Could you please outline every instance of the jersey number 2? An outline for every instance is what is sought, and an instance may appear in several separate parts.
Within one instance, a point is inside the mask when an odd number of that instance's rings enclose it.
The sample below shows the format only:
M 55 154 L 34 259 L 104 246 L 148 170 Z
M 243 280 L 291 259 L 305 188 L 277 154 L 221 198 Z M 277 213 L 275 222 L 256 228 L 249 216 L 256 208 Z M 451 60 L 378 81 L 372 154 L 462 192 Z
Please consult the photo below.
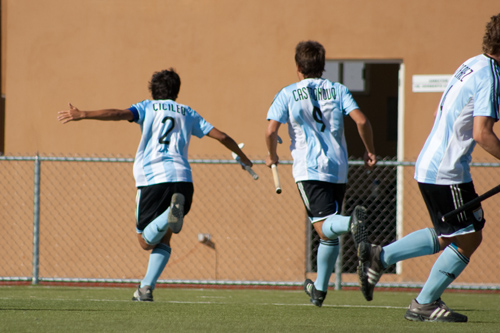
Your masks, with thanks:
M 174 129 L 175 123 L 175 119 L 172 117 L 165 117 L 164 119 L 163 117 L 162 123 L 166 124 L 168 120 L 171 123 L 167 124 L 167 129 L 165 133 L 161 137 L 160 135 L 159 142 L 160 144 L 164 144 L 168 146 L 170 142 L 169 140 L 169 136 L 173 129 Z M 168 148 L 169 147 L 165 147 L 167 151 Z

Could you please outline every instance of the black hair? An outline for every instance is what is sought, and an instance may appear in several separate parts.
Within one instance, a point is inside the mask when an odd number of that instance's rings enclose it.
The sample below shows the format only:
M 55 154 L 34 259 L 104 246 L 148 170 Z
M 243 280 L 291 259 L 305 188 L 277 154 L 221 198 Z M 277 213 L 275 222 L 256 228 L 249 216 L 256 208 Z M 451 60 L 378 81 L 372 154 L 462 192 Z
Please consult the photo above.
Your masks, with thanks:
M 151 93 L 153 99 L 158 100 L 170 99 L 176 101 L 180 88 L 181 83 L 180 78 L 173 68 L 169 68 L 169 69 L 156 72 L 152 75 L 152 79 L 149 83 L 149 89 Z

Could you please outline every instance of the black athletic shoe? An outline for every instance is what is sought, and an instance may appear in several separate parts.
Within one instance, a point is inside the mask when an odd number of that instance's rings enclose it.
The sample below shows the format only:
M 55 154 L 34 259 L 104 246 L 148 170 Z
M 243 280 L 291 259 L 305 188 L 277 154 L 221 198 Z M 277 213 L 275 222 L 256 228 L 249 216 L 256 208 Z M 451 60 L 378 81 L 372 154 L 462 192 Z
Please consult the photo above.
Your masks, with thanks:
M 320 291 L 316 289 L 312 280 L 308 279 L 306 279 L 304 283 L 304 290 L 309 297 L 310 295 L 310 302 L 319 307 L 321 307 L 323 302 L 326 297 L 327 292 Z
M 367 238 L 366 223 L 366 208 L 363 206 L 356 206 L 353 211 L 351 215 L 350 224 L 349 228 L 352 235 L 356 250 L 361 242 L 366 242 L 368 237 Z
M 152 302 L 153 300 L 153 293 L 152 295 L 153 290 L 152 290 L 151 286 L 145 286 L 141 288 L 140 289 L 140 285 L 137 290 L 134 293 L 132 300 L 135 301 L 139 301 Z
M 362 242 L 359 244 L 358 251 L 359 265 L 357 269 L 358 276 L 360 284 L 360 288 L 366 300 L 370 302 L 373 298 L 373 291 L 383 272 L 383 266 L 380 259 L 380 255 L 382 250 L 382 246 L 371 244 L 366 242 Z
M 439 297 L 439 299 L 431 303 L 427 304 L 421 304 L 417 303 L 416 299 L 412 300 L 412 301 L 404 317 L 408 320 L 412 321 L 416 321 L 439 322 L 467 322 L 468 319 L 467 316 L 457 313 L 449 309 L 443 301 Z
M 167 227 L 171 229 L 173 233 L 177 234 L 181 231 L 183 224 L 184 207 L 185 199 L 184 195 L 180 193 L 174 193 L 171 200 L 170 210 L 168 214 L 168 222 Z

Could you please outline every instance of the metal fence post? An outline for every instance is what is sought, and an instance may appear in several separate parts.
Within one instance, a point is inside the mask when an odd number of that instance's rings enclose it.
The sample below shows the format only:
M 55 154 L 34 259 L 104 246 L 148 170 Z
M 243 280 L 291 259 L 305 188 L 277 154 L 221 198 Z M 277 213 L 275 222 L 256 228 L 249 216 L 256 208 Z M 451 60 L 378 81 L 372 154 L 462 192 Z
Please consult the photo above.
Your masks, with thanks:
M 335 268 L 335 290 L 341 290 L 342 288 L 342 282 L 343 256 L 343 241 L 344 237 L 342 234 L 339 238 L 338 236 L 339 244 L 339 252 L 336 263 Z
M 39 234 L 40 212 L 40 161 L 38 153 L 35 158 L 34 169 L 34 206 L 33 229 L 33 259 L 32 263 L 33 267 L 32 274 L 32 284 L 34 285 L 38 284 L 39 280 Z

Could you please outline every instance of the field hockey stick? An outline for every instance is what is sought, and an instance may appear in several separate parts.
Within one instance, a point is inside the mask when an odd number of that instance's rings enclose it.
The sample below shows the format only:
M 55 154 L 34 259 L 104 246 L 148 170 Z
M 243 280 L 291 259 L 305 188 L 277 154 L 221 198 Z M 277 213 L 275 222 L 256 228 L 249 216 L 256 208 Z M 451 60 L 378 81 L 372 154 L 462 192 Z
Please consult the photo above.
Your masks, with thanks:
M 277 166 L 276 164 L 272 164 L 271 166 L 273 177 L 276 193 L 279 194 L 282 192 L 280 183 L 278 171 Z M 282 140 L 278 135 L 277 140 L 278 144 L 282 144 Z
M 243 166 L 248 173 L 252 176 L 254 180 L 257 180 L 259 177 L 252 169 L 250 166 L 246 165 L 243 162 L 242 163 L 240 158 L 236 153 L 232 152 L 232 155 L 233 159 L 234 159 Z M 244 146 L 244 143 L 241 143 L 238 145 L 241 150 Z
M 445 214 L 441 218 L 443 222 L 445 222 L 456 215 L 472 207 L 473 207 L 486 199 L 500 192 L 500 185 L 497 185 L 497 186 L 491 189 L 485 193 L 466 203 L 460 207 L 452 211 Z
M 278 194 L 280 194 L 282 192 L 280 182 L 277 168 L 276 164 L 272 164 L 271 166 L 274 182 L 275 187 L 277 195 Z

